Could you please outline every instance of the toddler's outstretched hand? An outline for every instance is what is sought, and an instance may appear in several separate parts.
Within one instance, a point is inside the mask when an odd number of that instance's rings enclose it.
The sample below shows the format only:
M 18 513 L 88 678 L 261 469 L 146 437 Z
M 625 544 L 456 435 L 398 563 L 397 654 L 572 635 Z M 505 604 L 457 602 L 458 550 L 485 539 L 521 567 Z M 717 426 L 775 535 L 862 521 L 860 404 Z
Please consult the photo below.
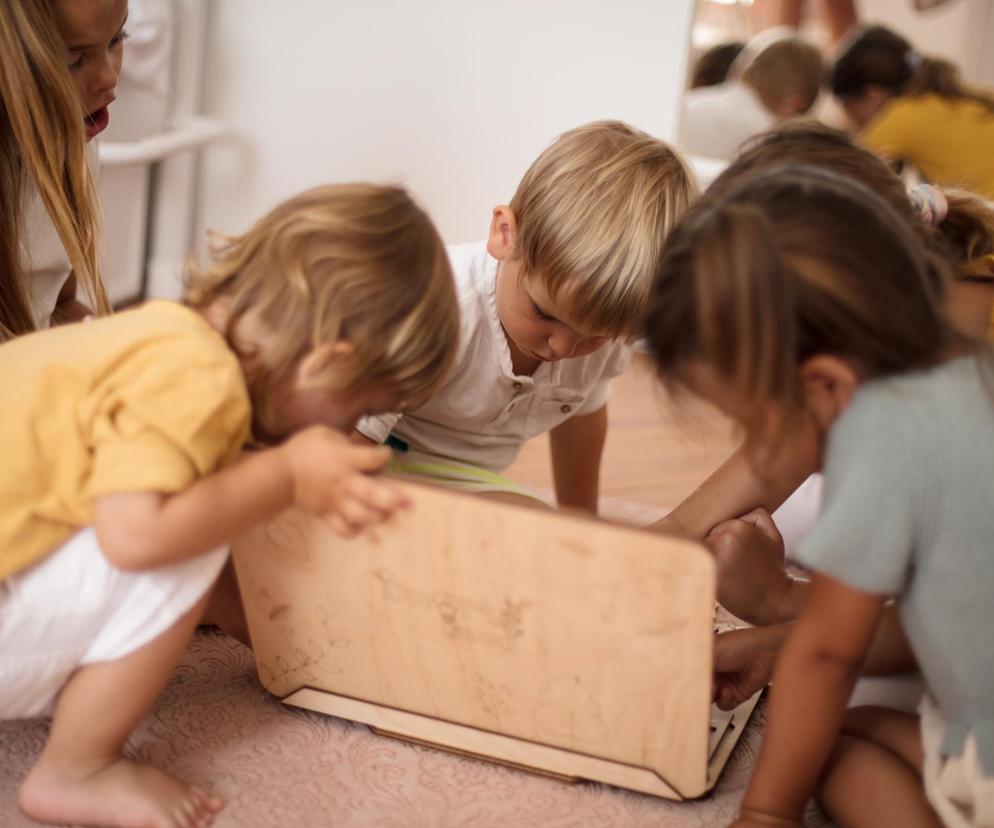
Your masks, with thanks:
M 717 562 L 717 600 L 730 612 L 742 620 L 755 624 L 777 623 L 783 620 L 781 609 L 785 595 L 791 588 L 793 580 L 785 569 L 783 541 L 769 513 L 762 509 L 756 509 L 741 518 L 726 521 L 716 526 L 705 540 Z
M 322 426 L 314 426 L 295 435 L 281 447 L 289 464 L 294 490 L 294 500 L 298 505 L 324 516 L 332 530 L 345 537 L 351 537 L 368 527 L 383 521 L 398 509 L 408 505 L 408 499 L 387 481 L 371 476 L 385 468 L 390 459 L 390 449 L 357 445 L 342 434 Z

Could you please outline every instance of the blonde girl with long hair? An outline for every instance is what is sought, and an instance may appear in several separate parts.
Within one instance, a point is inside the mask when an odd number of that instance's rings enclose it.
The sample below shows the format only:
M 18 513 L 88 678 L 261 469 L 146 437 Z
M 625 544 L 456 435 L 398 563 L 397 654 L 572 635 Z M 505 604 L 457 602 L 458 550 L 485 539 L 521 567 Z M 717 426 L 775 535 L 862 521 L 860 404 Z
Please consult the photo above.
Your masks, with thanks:
M 819 522 L 802 543 L 797 558 L 815 574 L 802 610 L 776 663 L 767 733 L 736 827 L 800 826 L 807 801 L 813 795 L 839 826 L 985 826 L 994 824 L 994 658 L 987 638 L 991 623 L 990 508 L 994 500 L 994 408 L 990 346 L 955 329 L 944 310 L 950 271 L 888 203 L 854 180 L 811 167 L 789 167 L 759 174 L 694 207 L 666 242 L 646 326 L 651 351 L 663 378 L 712 402 L 742 426 L 757 474 L 779 455 L 810 456 L 825 472 L 825 496 Z M 929 690 L 919 716 L 884 708 L 844 708 L 860 670 L 904 671 L 919 666 Z
M 31 817 L 44 822 L 182 828 L 208 825 L 223 803 L 200 788 L 123 758 L 127 736 L 147 712 L 200 620 L 231 538 L 295 503 L 325 517 L 333 530 L 346 536 L 384 519 L 404 503 L 391 485 L 372 476 L 390 459 L 386 449 L 354 445 L 346 436 L 360 415 L 416 405 L 432 394 L 454 359 L 459 314 L 451 270 L 442 241 L 428 217 L 401 188 L 342 184 L 307 191 L 276 208 L 242 236 L 227 241 L 207 268 L 191 273 L 184 303 L 158 301 L 83 325 L 68 325 L 22 337 L 0 346 L 0 374 L 19 393 L 0 396 L 0 438 L 6 446 L 0 500 L 0 718 L 54 716 L 47 744 L 20 789 L 20 806 Z M 258 450 L 243 454 L 250 440 Z
M 106 127 L 122 58 L 127 0 L 9 0 L 0 5 L 0 177 L 0 341 L 63 322 L 74 321 L 92 313 L 107 314 L 111 307 L 99 275 L 100 215 L 86 144 Z

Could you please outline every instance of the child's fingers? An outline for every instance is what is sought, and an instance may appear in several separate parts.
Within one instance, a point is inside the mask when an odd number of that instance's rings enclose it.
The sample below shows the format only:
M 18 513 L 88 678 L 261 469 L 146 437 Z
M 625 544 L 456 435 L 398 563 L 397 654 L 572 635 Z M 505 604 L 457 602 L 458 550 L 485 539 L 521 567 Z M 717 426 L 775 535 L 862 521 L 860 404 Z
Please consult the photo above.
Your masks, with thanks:
M 325 516 L 326 522 L 331 530 L 336 534 L 344 538 L 350 538 L 354 537 L 359 533 L 359 529 L 351 525 L 343 516 L 336 512 L 332 512 Z
M 347 495 L 341 499 L 337 506 L 337 513 L 342 516 L 347 523 L 355 529 L 359 531 L 369 526 L 382 522 L 388 516 L 377 509 L 369 507 L 361 500 Z
M 765 509 L 761 508 L 756 508 L 745 515 L 741 516 L 741 520 L 754 526 L 770 539 L 779 544 L 782 540 L 781 535 L 769 512 Z
M 368 506 L 382 512 L 385 517 L 397 510 L 411 504 L 408 496 L 396 487 L 383 480 L 365 476 L 356 476 L 349 487 L 349 494 L 362 501 Z
M 384 469 L 391 459 L 392 453 L 390 449 L 382 446 L 375 447 L 361 446 L 352 444 L 346 448 L 348 463 L 354 470 L 366 472 L 375 472 Z

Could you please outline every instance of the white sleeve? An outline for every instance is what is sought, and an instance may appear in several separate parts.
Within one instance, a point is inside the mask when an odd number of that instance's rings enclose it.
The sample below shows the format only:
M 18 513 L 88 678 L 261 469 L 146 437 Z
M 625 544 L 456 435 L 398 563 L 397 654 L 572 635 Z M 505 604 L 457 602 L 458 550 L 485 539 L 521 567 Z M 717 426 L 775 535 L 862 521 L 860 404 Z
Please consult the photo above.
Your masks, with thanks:
M 355 429 L 368 438 L 378 443 L 383 443 L 389 435 L 392 430 L 402 417 L 402 414 L 385 414 L 387 415 L 367 416 L 360 419 Z

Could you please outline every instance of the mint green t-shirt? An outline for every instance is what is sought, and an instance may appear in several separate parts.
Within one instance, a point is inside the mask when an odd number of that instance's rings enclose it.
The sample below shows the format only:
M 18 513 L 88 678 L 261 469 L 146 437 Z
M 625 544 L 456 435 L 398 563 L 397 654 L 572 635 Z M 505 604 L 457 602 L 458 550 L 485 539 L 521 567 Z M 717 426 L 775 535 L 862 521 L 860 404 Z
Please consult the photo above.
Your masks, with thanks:
M 870 381 L 860 386 L 851 404 L 830 429 L 825 465 L 825 485 L 821 518 L 802 543 L 798 557 L 803 564 L 864 592 L 896 595 L 904 628 L 928 685 L 948 724 L 942 751 L 948 755 L 960 755 L 968 732 L 974 735 L 985 775 L 994 776 L 994 503 L 994 391 L 984 381 L 991 368 L 972 356 L 953 360 L 934 369 Z

